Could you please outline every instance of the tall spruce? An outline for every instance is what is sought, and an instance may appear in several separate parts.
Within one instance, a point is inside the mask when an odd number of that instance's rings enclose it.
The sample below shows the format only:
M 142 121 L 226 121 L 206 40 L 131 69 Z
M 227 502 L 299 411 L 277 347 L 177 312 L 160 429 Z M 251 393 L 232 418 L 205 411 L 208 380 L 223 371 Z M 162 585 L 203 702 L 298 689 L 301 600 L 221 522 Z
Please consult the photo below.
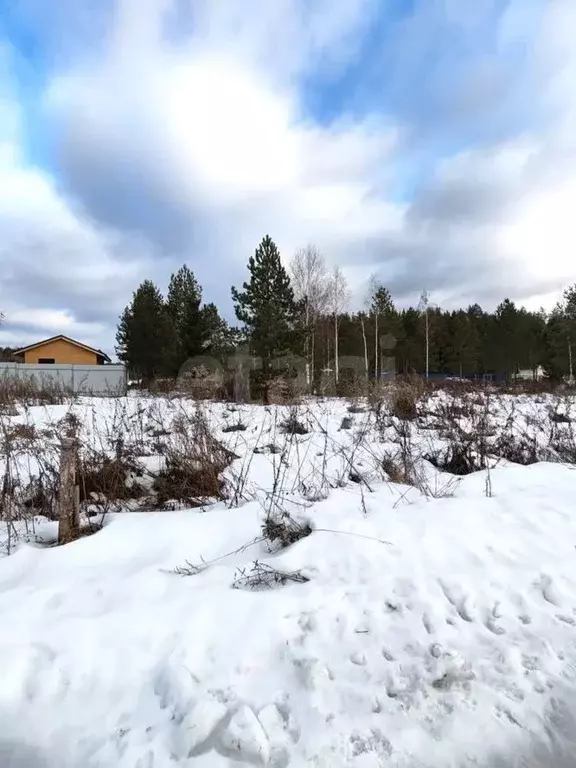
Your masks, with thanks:
M 221 360 L 234 349 L 236 339 L 235 334 L 226 321 L 221 317 L 215 304 L 213 303 L 208 303 L 201 308 L 201 319 L 205 338 L 204 345 L 204 352 L 214 357 Z
M 161 293 L 152 281 L 146 279 L 134 293 L 131 303 L 124 310 L 120 318 L 116 336 L 116 352 L 120 360 L 125 363 L 131 375 L 148 382 L 160 375 L 167 373 L 167 352 L 170 335 L 168 320 L 164 301 Z
M 289 277 L 281 262 L 279 250 L 267 234 L 263 239 L 248 263 L 250 278 L 248 282 L 244 282 L 242 292 L 232 286 L 232 295 L 238 320 L 245 325 L 252 352 L 261 359 L 262 369 L 266 375 L 270 370 L 274 359 L 289 351 L 294 341 L 293 333 L 296 311 L 293 291 Z
M 381 345 L 381 337 L 385 334 L 392 335 L 394 331 L 392 320 L 395 314 L 395 311 L 391 295 L 388 289 L 378 282 L 376 278 L 372 278 L 371 283 L 371 287 L 370 304 L 369 308 L 374 322 L 374 374 L 375 378 L 379 377 L 382 367 L 380 343 Z
M 206 341 L 206 331 L 203 314 L 201 309 L 202 295 L 202 290 L 193 273 L 187 265 L 183 265 L 176 273 L 172 274 L 169 285 L 166 304 L 166 308 L 171 327 L 172 335 L 170 354 L 172 373 L 176 374 L 183 363 L 190 359 L 200 355 L 204 352 Z

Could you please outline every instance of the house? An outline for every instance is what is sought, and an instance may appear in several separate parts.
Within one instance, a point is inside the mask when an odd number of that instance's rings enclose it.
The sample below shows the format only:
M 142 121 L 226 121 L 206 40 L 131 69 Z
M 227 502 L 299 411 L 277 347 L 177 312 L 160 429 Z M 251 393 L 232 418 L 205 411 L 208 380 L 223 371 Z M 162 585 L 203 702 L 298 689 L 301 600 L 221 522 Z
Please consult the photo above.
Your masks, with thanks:
M 14 351 L 14 360 L 20 363 L 29 364 L 55 364 L 78 365 L 99 365 L 112 362 L 106 353 L 63 335 L 57 335 Z
M 518 370 L 515 376 L 516 380 L 527 380 L 540 381 L 545 378 L 545 372 L 542 366 L 538 366 L 534 369 L 528 369 Z

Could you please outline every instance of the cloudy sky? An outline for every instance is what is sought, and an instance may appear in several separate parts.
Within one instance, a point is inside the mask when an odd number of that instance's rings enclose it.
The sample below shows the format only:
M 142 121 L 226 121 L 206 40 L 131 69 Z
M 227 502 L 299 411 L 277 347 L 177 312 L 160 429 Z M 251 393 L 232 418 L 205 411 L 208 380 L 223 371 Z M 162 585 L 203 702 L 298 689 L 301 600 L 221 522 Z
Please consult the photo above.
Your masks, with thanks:
M 576 282 L 576 0 L 1 0 L 0 17 L 0 308 L 4 313 L 0 344 L 20 344 L 60 332 L 113 352 L 116 318 L 139 282 L 149 276 L 165 289 L 170 273 L 185 261 L 196 272 L 206 295 L 232 320 L 230 285 L 242 282 L 246 260 L 264 234 L 272 235 L 287 262 L 297 246 L 316 243 L 331 264 L 341 265 L 359 301 L 370 273 L 376 272 L 401 305 L 415 300 L 424 287 L 446 308 L 477 301 L 491 309 L 506 295 L 531 307 L 552 304 L 565 284 Z

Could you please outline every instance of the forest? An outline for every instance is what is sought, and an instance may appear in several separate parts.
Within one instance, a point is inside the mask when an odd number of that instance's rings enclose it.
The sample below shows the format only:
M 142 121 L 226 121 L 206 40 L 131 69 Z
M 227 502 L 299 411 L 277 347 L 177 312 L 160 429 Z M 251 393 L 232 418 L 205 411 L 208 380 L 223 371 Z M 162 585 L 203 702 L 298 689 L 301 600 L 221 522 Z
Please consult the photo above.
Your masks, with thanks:
M 260 360 L 264 374 L 278 371 L 278 361 L 293 356 L 305 359 L 307 383 L 312 384 L 327 371 L 338 381 L 348 357 L 357 359 L 356 372 L 371 380 L 391 373 L 510 379 L 522 372 L 543 370 L 546 377 L 559 381 L 572 377 L 572 339 L 576 338 L 576 284 L 565 288 L 562 299 L 552 310 L 529 311 L 505 296 L 494 311 L 486 311 L 478 304 L 450 311 L 436 306 L 424 292 L 417 306 L 398 308 L 388 288 L 374 277 L 367 286 L 362 306 L 351 308 L 351 293 L 341 267 L 329 267 L 319 249 L 311 245 L 298 250 L 286 268 L 272 239 L 266 235 L 248 261 L 244 285 L 230 289 L 238 325 L 228 324 L 214 303 L 204 303 L 202 288 L 187 264 L 171 276 L 166 297 L 150 279 L 140 283 L 120 318 L 116 338 L 116 352 L 134 377 L 150 380 L 159 377 L 176 377 L 187 360 L 208 357 L 221 361 L 241 347 Z

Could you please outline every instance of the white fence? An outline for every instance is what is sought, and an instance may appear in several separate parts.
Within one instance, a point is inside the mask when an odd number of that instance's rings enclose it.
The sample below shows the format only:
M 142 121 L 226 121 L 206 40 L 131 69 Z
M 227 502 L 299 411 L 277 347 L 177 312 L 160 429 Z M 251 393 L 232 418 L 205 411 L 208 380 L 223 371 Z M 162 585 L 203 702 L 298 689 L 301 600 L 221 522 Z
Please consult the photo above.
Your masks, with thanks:
M 125 395 L 127 390 L 127 378 L 125 366 L 116 364 L 106 365 L 37 364 L 27 364 L 4 362 L 0 362 L 0 379 L 24 379 L 36 384 L 39 388 L 54 387 L 77 394 L 96 395 Z

